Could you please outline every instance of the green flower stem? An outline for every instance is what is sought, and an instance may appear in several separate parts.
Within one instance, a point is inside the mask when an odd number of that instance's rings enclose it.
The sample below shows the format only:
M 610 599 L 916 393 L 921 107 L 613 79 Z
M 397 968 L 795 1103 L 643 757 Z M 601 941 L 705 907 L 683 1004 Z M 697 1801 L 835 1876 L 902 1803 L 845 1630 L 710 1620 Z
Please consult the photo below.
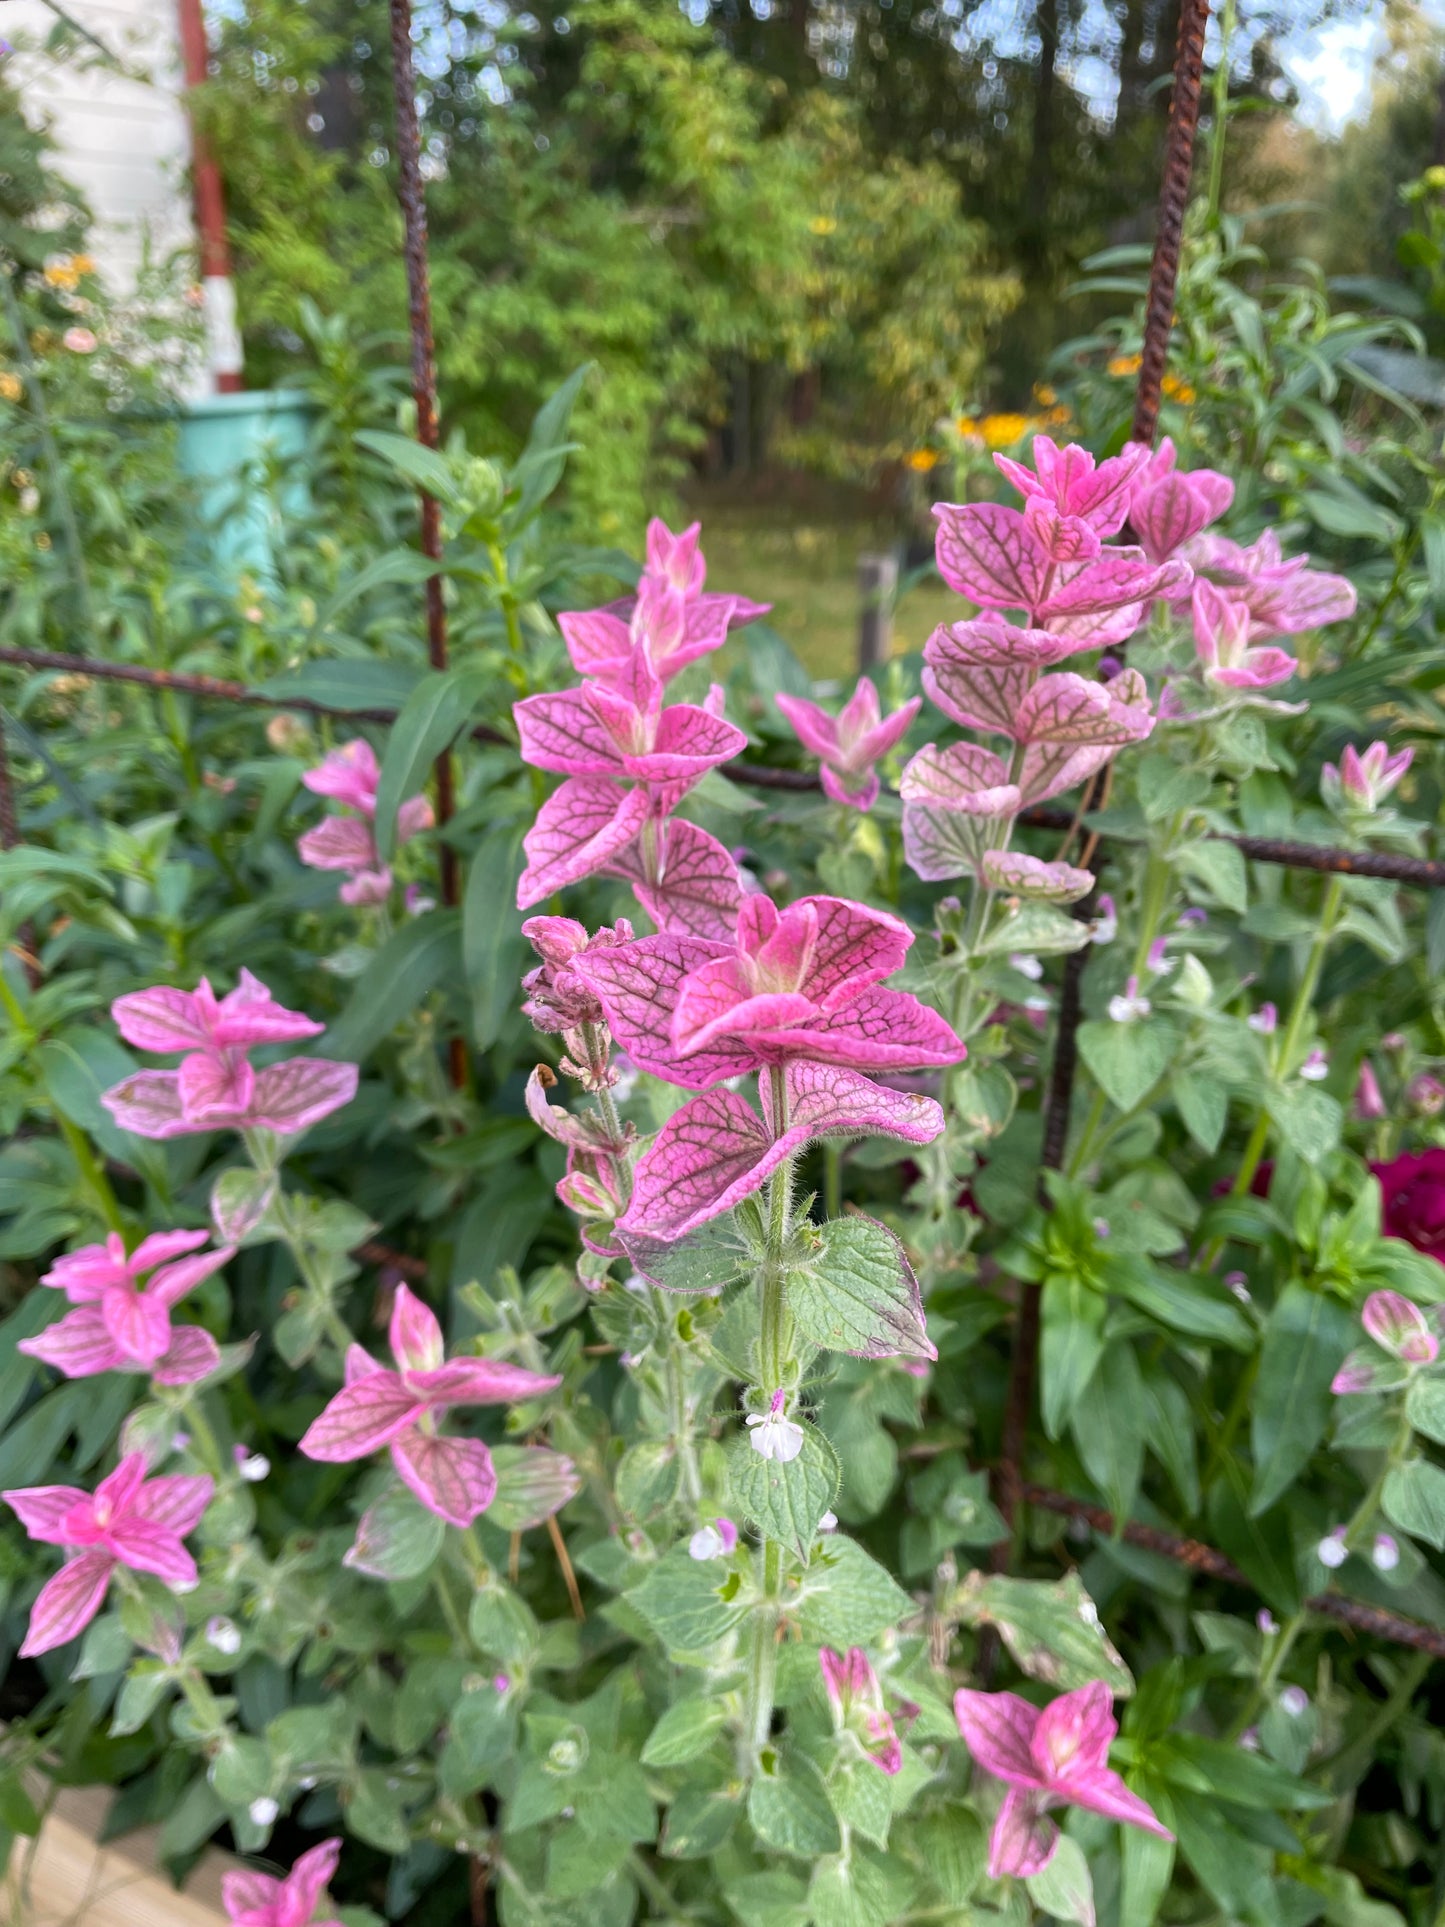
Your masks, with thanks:
M 1343 902 L 1343 879 L 1335 875 L 1330 881 L 1322 907 L 1319 925 L 1311 944 L 1304 971 L 1292 1005 L 1287 1025 L 1274 1059 L 1275 1070 L 1282 1078 L 1292 1074 L 1302 1035 L 1312 1009 L 1324 958 L 1338 921 Z M 1258 1113 L 1230 1194 L 1235 1197 L 1248 1194 L 1268 1141 L 1270 1119 L 1266 1106 Z
M 1221 21 L 1221 51 L 1213 86 L 1213 118 L 1206 209 L 1206 225 L 1211 228 L 1218 227 L 1221 213 L 1225 140 L 1229 117 L 1229 80 L 1232 48 L 1237 21 L 1237 0 L 1225 0 Z
M 461 1651 L 469 1652 L 474 1649 L 471 1637 L 453 1597 L 442 1566 L 439 1562 L 433 1569 L 433 1586 L 453 1638 Z
M 343 1359 L 354 1340 L 354 1335 L 336 1310 L 329 1289 L 321 1280 L 313 1264 L 310 1249 L 292 1221 L 286 1196 L 281 1192 L 272 1206 L 271 1213 L 281 1239 L 291 1254 L 306 1288 L 322 1306 L 324 1328 Z
M 767 1539 L 762 1549 L 762 1597 L 754 1609 L 743 1732 L 745 1752 L 744 1771 L 750 1774 L 757 1771 L 760 1755 L 771 1739 L 777 1659 L 777 1634 L 782 1575 L 782 1546 L 776 1541 Z
M 204 1412 L 200 1397 L 196 1397 L 183 1409 L 184 1422 L 197 1449 L 197 1456 L 219 1482 L 225 1475 L 225 1464 L 215 1432 Z

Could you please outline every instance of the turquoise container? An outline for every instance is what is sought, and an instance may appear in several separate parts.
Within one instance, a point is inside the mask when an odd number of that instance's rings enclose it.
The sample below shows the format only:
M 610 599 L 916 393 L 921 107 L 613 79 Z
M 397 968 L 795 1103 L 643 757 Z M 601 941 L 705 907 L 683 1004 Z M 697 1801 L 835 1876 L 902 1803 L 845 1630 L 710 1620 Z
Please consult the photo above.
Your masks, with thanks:
M 266 582 L 275 582 L 275 548 L 286 522 L 306 517 L 310 504 L 307 449 L 314 404 L 303 394 L 285 389 L 213 395 L 187 404 L 180 418 L 179 453 L 181 470 L 200 484 L 200 515 L 209 537 L 210 558 L 219 572 L 232 578 L 247 574 Z

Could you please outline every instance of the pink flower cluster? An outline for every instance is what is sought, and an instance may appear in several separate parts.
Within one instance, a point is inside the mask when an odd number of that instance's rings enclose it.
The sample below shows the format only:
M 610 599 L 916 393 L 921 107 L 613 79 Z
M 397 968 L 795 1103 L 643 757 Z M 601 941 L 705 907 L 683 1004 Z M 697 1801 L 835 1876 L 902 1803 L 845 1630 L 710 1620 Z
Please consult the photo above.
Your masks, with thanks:
M 598 999 L 611 1031 L 637 1066 L 684 1088 L 705 1092 L 670 1117 L 637 1165 L 620 1232 L 670 1240 L 681 1237 L 757 1190 L 786 1158 L 813 1138 L 885 1135 L 922 1145 L 943 1130 L 942 1110 L 933 1099 L 886 1089 L 860 1073 L 947 1065 L 963 1059 L 965 1048 L 945 1021 L 910 994 L 885 988 L 883 980 L 901 968 L 913 938 L 906 925 L 887 913 L 832 897 L 803 898 L 781 910 L 765 895 L 744 897 L 730 941 L 710 940 L 665 931 L 627 943 L 588 948 L 571 966 Z M 760 1072 L 761 1119 L 740 1093 L 717 1085 L 750 1072 Z
M 174 1590 L 193 1590 L 198 1578 L 195 1561 L 181 1541 L 198 1524 L 213 1494 L 213 1480 L 206 1476 L 175 1475 L 146 1479 L 146 1458 L 138 1451 L 124 1458 L 114 1472 L 101 1481 L 93 1495 L 65 1485 L 9 1490 L 0 1495 L 12 1506 L 31 1540 L 73 1549 L 75 1553 L 43 1587 L 34 1604 L 21 1656 L 44 1653 L 75 1638 L 97 1615 L 117 1567 L 153 1574 Z
M 886 1775 L 894 1776 L 902 1769 L 902 1749 L 893 1719 L 885 1709 L 880 1681 L 865 1651 L 854 1645 L 845 1656 L 825 1646 L 817 1656 L 836 1731 L 855 1733 L 870 1761 Z
M 991 1832 L 988 1871 L 991 1878 L 1032 1876 L 1047 1867 L 1057 1847 L 1058 1829 L 1047 1813 L 1058 1805 L 1075 1805 L 1172 1840 L 1147 1803 L 1131 1791 L 1108 1765 L 1109 1747 L 1117 1733 L 1108 1686 L 1098 1681 L 1058 1697 L 1042 1710 L 1010 1692 L 957 1691 L 954 1703 L 959 1730 L 977 1765 L 1009 1787 Z
M 396 1369 L 383 1368 L 360 1345 L 351 1346 L 345 1360 L 345 1384 L 300 1439 L 300 1450 L 313 1460 L 345 1464 L 388 1448 L 394 1470 L 425 1508 L 452 1525 L 466 1528 L 487 1508 L 496 1492 L 496 1476 L 487 1446 L 481 1440 L 440 1435 L 435 1420 L 451 1408 L 532 1398 L 558 1387 L 561 1377 L 537 1374 L 507 1362 L 472 1356 L 446 1361 L 442 1329 L 429 1308 L 401 1284 L 396 1292 L 388 1335 Z
M 328 1840 L 302 1854 L 284 1878 L 243 1870 L 227 1872 L 222 1879 L 222 1899 L 232 1927 L 342 1927 L 336 1918 L 317 1921 L 314 1917 L 322 1895 L 338 1867 L 342 1843 L 339 1838 Z
M 125 1041 L 150 1053 L 184 1053 L 177 1070 L 139 1072 L 104 1093 L 101 1100 L 121 1127 L 147 1138 L 162 1139 L 221 1128 L 262 1128 L 284 1135 L 299 1133 L 353 1099 L 359 1078 L 356 1065 L 299 1056 L 256 1070 L 248 1053 L 257 1046 L 292 1042 L 319 1034 L 325 1026 L 275 1003 L 268 988 L 244 968 L 237 988 L 218 1000 L 205 977 L 192 992 L 161 985 L 117 998 L 111 1013 Z
M 1404 1386 L 1411 1377 L 1434 1366 L 1439 1358 L 1441 1341 L 1445 1336 L 1445 1305 L 1435 1304 L 1423 1309 L 1397 1291 L 1381 1290 L 1368 1295 L 1360 1319 L 1371 1344 L 1349 1354 L 1330 1386 L 1336 1395 L 1386 1392 Z
M 1337 813 L 1353 811 L 1373 815 L 1403 779 L 1413 761 L 1413 750 L 1409 746 L 1391 756 L 1387 742 L 1376 740 L 1362 754 L 1352 745 L 1346 745 L 1339 767 L 1327 762 L 1322 768 L 1320 788 L 1322 800 Z
M 524 841 L 528 861 L 518 886 L 518 907 L 525 909 L 590 874 L 609 874 L 631 882 L 642 905 L 658 926 L 714 938 L 726 935 L 742 894 L 735 864 L 722 845 L 692 824 L 670 818 L 678 802 L 710 769 L 739 755 L 747 737 L 722 717 L 723 691 L 714 684 L 704 704 L 664 703 L 664 685 L 691 661 L 721 645 L 730 627 L 764 612 L 742 598 L 707 594 L 696 525 L 677 537 L 656 521 L 648 532 L 648 564 L 635 599 L 613 608 L 559 617 L 574 664 L 585 678 L 578 689 L 526 698 L 514 706 L 524 761 L 566 778 L 544 805 Z
M 379 858 L 374 831 L 380 771 L 374 751 L 366 740 L 358 738 L 329 753 L 319 765 L 303 774 L 302 783 L 315 794 L 338 801 L 346 813 L 330 815 L 300 837 L 297 848 L 303 862 L 316 869 L 345 872 L 348 879 L 340 888 L 340 900 L 354 906 L 378 904 L 387 901 L 394 883 L 391 869 Z M 431 803 L 422 795 L 403 802 L 397 815 L 397 842 L 403 843 L 434 825 Z
M 780 692 L 776 703 L 803 745 L 822 761 L 821 781 L 825 794 L 835 802 L 864 811 L 872 809 L 881 789 L 874 766 L 901 742 L 921 706 L 921 698 L 911 699 L 883 720 L 876 685 L 865 676 L 859 679 L 854 693 L 836 718 L 811 701 Z
M 195 1382 L 216 1369 L 221 1357 L 215 1338 L 198 1326 L 171 1327 L 171 1308 L 234 1256 L 234 1246 L 200 1252 L 209 1235 L 203 1231 L 174 1230 L 147 1236 L 128 1257 L 118 1234 L 64 1256 L 40 1279 L 42 1284 L 62 1291 L 76 1308 L 35 1337 L 21 1341 L 18 1348 L 74 1379 L 111 1371 L 152 1373 L 159 1384 L 177 1386 Z

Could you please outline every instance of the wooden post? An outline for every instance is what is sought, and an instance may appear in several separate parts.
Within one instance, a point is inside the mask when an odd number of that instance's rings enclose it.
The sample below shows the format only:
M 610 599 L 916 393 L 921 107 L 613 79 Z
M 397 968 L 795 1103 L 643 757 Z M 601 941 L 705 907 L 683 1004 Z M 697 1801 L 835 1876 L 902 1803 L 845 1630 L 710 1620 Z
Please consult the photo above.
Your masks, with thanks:
M 898 580 L 898 561 L 893 553 L 862 553 L 858 560 L 858 581 L 860 600 L 858 667 L 863 674 L 887 660 L 891 650 L 893 612 Z

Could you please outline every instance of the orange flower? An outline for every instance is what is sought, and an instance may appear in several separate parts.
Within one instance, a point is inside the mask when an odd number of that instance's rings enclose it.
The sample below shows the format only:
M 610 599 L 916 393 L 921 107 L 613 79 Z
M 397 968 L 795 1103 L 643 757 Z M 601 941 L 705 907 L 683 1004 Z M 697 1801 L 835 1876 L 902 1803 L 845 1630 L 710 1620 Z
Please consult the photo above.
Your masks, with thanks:
M 0 372 L 0 398 L 11 403 L 17 403 L 23 398 L 23 383 L 18 376 L 10 372 Z
M 1192 404 L 1196 399 L 1196 390 L 1183 378 L 1167 373 L 1162 380 L 1161 386 L 1163 394 L 1168 398 L 1179 402 L 1184 405 Z
M 992 451 L 1014 446 L 1030 428 L 1029 418 L 1019 413 L 998 413 L 985 416 L 980 424 L 980 431 L 987 447 Z
M 937 452 L 923 447 L 909 452 L 904 459 L 907 467 L 917 473 L 927 473 L 937 466 L 940 458 Z
M 1124 378 L 1136 375 L 1142 366 L 1142 354 L 1135 353 L 1128 355 L 1116 356 L 1107 363 L 1107 372 L 1110 376 Z

